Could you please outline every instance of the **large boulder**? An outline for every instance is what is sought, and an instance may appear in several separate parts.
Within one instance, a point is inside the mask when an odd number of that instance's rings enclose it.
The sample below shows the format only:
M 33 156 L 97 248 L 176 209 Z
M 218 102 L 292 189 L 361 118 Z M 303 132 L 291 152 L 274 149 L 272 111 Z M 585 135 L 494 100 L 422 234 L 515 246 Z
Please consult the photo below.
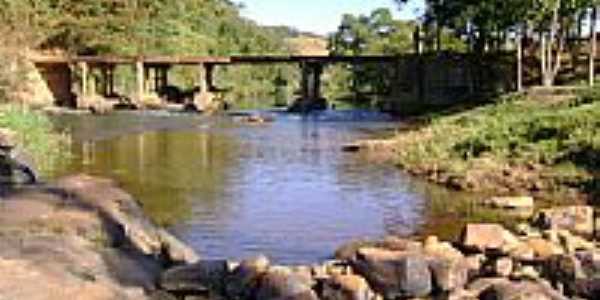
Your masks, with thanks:
M 312 289 L 311 281 L 307 281 L 305 277 L 299 275 L 284 267 L 272 267 L 264 274 L 260 280 L 260 284 L 256 291 L 254 298 L 264 300 L 289 299 L 289 300 L 296 299 L 310 299 L 319 300 Z
M 118 187 L 112 180 L 83 175 L 73 175 L 59 180 L 55 185 L 70 197 L 100 212 L 105 221 L 114 224 L 115 230 L 114 235 L 123 235 L 122 239 L 142 253 L 146 255 L 163 257 L 172 263 L 185 263 L 192 264 L 199 261 L 199 256 L 195 251 L 161 228 L 152 223 L 144 214 L 140 206 L 133 197 Z
M 201 261 L 195 264 L 178 266 L 170 269 L 166 271 L 161 275 L 159 283 L 160 287 L 166 291 L 178 293 L 187 293 L 194 294 L 211 293 L 223 294 L 225 279 L 228 273 L 228 269 L 227 262 L 222 260 L 214 260 L 212 261 Z
M 432 290 L 432 277 L 426 257 L 420 253 L 414 252 L 393 251 L 375 248 L 365 248 L 359 250 L 357 257 L 353 262 L 354 269 L 369 282 L 370 286 L 378 293 L 389 299 L 397 298 L 424 297 L 429 295 Z
M 498 224 L 468 224 L 464 229 L 461 237 L 462 245 L 467 250 L 479 252 L 485 252 L 489 250 L 496 251 L 503 251 L 507 252 L 519 245 L 519 240 L 511 233 L 502 226 Z
M 535 222 L 537 226 L 547 229 L 561 229 L 568 230 L 574 233 L 586 236 L 591 236 L 594 232 L 594 207 L 581 205 L 582 206 L 571 206 L 557 207 L 540 211 L 535 219 Z
M 542 276 L 554 284 L 562 284 L 566 289 L 566 290 L 571 292 L 574 290 L 575 282 L 586 278 L 581 262 L 574 256 L 570 255 L 556 255 L 548 258 L 543 265 L 543 269 Z
M 322 294 L 320 299 L 327 300 L 376 300 L 376 294 L 371 289 L 365 279 L 356 275 L 335 275 L 325 281 Z
M 502 282 L 493 284 L 479 295 L 479 299 L 484 300 L 565 300 L 569 299 L 546 285 L 533 282 L 526 282 Z
M 536 259 L 544 260 L 554 255 L 558 255 L 564 253 L 563 249 L 558 245 L 547 240 L 540 238 L 531 238 L 526 241 L 527 246 L 533 250 L 534 255 Z
M 440 292 L 449 292 L 461 289 L 465 286 L 469 278 L 469 266 L 465 259 L 455 260 L 450 260 L 437 258 L 430 260 L 429 264 L 432 274 L 434 289 Z
M 253 258 L 247 259 L 241 262 L 226 279 L 225 291 L 228 298 L 233 300 L 238 299 L 249 299 L 256 291 L 259 286 L 262 276 L 267 273 L 271 262 L 264 256 L 258 256 Z

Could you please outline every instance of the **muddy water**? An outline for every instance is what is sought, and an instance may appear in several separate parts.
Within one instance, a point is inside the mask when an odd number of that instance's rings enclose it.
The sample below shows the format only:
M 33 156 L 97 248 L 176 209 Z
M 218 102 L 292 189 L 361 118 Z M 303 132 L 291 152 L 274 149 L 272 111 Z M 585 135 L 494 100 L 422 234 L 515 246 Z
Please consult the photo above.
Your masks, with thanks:
M 171 231 L 198 250 L 204 258 L 240 258 L 263 252 L 279 263 L 308 263 L 329 257 L 337 246 L 352 239 L 380 237 L 389 234 L 410 235 L 426 227 L 431 220 L 431 200 L 453 198 L 454 194 L 412 179 L 390 165 L 371 163 L 359 155 L 340 152 L 341 145 L 398 126 L 383 116 L 364 112 L 335 112 L 317 116 L 303 117 L 277 114 L 275 123 L 263 125 L 243 124 L 231 117 L 209 118 L 182 115 L 122 113 L 110 116 L 61 116 L 55 120 L 58 127 L 69 130 L 74 137 L 72 162 L 58 170 L 52 176 L 83 172 L 114 178 L 143 203 L 145 209 L 157 222 L 168 225 Z

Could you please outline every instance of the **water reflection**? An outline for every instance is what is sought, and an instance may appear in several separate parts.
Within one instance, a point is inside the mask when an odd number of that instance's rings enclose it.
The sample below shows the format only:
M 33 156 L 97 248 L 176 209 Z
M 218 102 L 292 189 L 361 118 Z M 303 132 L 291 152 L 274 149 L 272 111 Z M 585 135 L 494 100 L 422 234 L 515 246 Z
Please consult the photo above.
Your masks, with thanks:
M 389 123 L 377 121 L 347 122 L 342 113 L 337 113 L 331 118 L 324 116 L 306 118 L 279 115 L 277 122 L 263 126 L 244 126 L 225 119 L 205 119 L 189 117 L 141 116 L 121 115 L 104 118 L 85 116 L 62 118 L 56 122 L 64 128 L 70 128 L 77 139 L 73 151 L 77 159 L 58 173 L 84 172 L 115 178 L 130 192 L 142 201 L 147 212 L 157 221 L 170 225 L 173 232 L 199 250 L 204 258 L 237 258 L 263 253 L 282 263 L 312 262 L 330 256 L 337 246 L 352 239 L 397 234 L 407 235 L 416 232 L 422 224 L 430 189 L 404 175 L 393 166 L 373 164 L 355 155 L 340 152 L 341 145 L 366 136 L 368 131 L 377 131 L 390 127 Z

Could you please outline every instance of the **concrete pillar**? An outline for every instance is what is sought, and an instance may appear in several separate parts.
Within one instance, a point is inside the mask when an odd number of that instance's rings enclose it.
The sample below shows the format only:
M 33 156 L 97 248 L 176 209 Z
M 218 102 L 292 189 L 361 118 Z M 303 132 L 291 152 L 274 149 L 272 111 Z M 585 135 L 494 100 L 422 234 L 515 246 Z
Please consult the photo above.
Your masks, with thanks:
M 215 90 L 214 79 L 214 73 L 215 65 L 211 64 L 206 64 L 204 65 L 205 69 L 205 74 L 206 78 L 205 78 L 207 85 L 208 92 L 209 91 L 213 91 Z
M 142 60 L 137 60 L 135 66 L 136 72 L 136 95 L 135 95 L 137 103 L 141 102 L 142 99 L 145 93 L 145 89 L 144 64 Z
M 194 95 L 194 103 L 197 109 L 201 111 L 205 111 L 209 109 L 214 99 L 214 95 L 210 91 L 210 83 L 212 75 L 212 70 L 210 76 L 206 64 L 199 64 L 197 70 L 198 68 L 198 82 L 199 92 Z
M 208 88 L 208 84 L 206 78 L 207 78 L 206 73 L 206 69 L 204 64 L 199 64 L 198 69 L 198 79 L 197 77 L 198 82 L 198 86 L 200 90 L 200 92 L 206 92 Z
M 89 71 L 88 65 L 85 61 L 80 63 L 81 75 L 81 91 L 76 104 L 77 108 L 83 108 L 85 105 L 85 100 L 89 95 L 89 85 L 88 81 Z
M 108 77 L 108 94 L 110 95 L 114 95 L 115 93 L 115 67 L 116 66 L 112 65 L 107 69 L 109 70 Z

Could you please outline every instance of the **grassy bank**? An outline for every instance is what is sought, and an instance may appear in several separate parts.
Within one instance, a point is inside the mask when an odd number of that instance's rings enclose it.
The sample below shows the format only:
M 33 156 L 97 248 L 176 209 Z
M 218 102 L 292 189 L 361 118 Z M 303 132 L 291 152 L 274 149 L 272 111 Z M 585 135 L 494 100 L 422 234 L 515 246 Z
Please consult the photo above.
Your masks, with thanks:
M 67 157 L 66 150 L 68 146 L 68 141 L 67 137 L 54 131 L 52 124 L 48 118 L 43 113 L 34 111 L 20 106 L 4 104 L 0 106 L 0 128 L 8 128 L 16 134 L 16 141 L 26 155 L 25 159 L 30 160 L 33 165 L 42 172 L 51 170 L 56 164 Z
M 426 125 L 416 130 L 399 133 L 395 138 L 395 160 L 403 168 L 410 172 L 461 190 L 480 191 L 491 191 L 502 194 L 513 194 L 525 192 L 543 195 L 560 195 L 561 201 L 566 196 L 578 198 L 583 195 L 597 196 L 600 192 L 599 176 L 600 160 L 600 90 L 587 90 L 571 100 L 555 101 L 536 101 L 520 95 L 504 96 L 491 104 L 455 114 L 430 116 Z

